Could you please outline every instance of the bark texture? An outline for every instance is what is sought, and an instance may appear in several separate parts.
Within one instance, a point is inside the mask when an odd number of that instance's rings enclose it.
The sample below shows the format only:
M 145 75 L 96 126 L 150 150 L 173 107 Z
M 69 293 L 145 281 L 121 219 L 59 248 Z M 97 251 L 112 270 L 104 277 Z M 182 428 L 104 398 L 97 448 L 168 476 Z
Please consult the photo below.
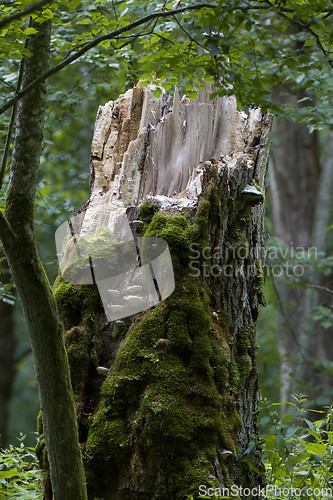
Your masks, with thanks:
M 263 478 L 247 466 L 242 454 L 256 434 L 256 411 L 259 392 L 255 355 L 256 349 L 255 332 L 259 306 L 263 301 L 264 264 L 266 259 L 263 203 L 271 117 L 251 108 L 248 115 L 237 111 L 235 98 L 209 99 L 209 92 L 200 92 L 198 100 L 180 99 L 176 90 L 173 100 L 164 94 L 157 100 L 149 87 L 135 87 L 99 109 L 92 146 L 90 199 L 72 221 L 68 233 L 67 247 L 89 248 L 90 263 L 99 259 L 112 260 L 114 243 L 108 234 L 109 229 L 116 232 L 125 213 L 136 237 L 160 237 L 169 244 L 175 275 L 175 290 L 170 296 L 151 309 L 117 321 L 108 322 L 95 284 L 78 284 L 66 282 L 60 274 L 54 286 L 54 292 L 62 319 L 67 330 L 65 335 L 77 408 L 81 441 L 84 451 L 89 497 L 117 500 L 183 499 L 187 495 L 197 495 L 199 484 L 206 484 L 210 477 L 218 485 L 259 485 Z M 255 448 L 251 461 L 260 469 L 260 451 Z M 110 290 L 115 297 L 118 290 Z
M 41 404 L 43 414 L 44 432 L 47 445 L 54 499 L 61 500 L 86 499 L 86 488 L 78 437 L 77 425 L 67 357 L 63 339 L 63 328 L 58 316 L 56 305 L 46 275 L 39 258 L 33 230 L 35 192 L 42 144 L 44 115 L 46 102 L 46 89 L 44 84 L 40 84 L 21 100 L 19 104 L 9 183 L 6 197 L 5 214 L 0 213 L 0 235 L 29 329 Z M 33 27 L 39 31 L 29 39 L 27 45 L 31 52 L 31 56 L 25 60 L 22 86 L 25 87 L 47 69 L 49 57 L 51 25 L 49 21 L 42 23 L 33 23 Z
M 0 447 L 4 447 L 8 445 L 7 438 L 9 407 L 14 379 L 15 373 L 14 368 L 15 338 L 14 333 L 13 310 L 13 306 L 12 305 L 0 300 Z M 4 273 L 1 277 L 2 283 L 8 283 L 8 275 Z M 3 271 L 8 272 L 8 267 L 6 263 L 2 263 Z

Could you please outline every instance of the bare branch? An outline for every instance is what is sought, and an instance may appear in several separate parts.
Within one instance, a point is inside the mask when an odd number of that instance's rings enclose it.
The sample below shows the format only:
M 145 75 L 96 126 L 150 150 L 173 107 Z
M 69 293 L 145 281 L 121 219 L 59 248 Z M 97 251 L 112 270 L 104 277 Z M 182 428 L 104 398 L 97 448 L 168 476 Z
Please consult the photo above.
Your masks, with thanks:
M 323 291 L 330 294 L 333 294 L 333 290 L 328 288 L 329 287 L 322 286 L 315 284 L 309 283 L 305 281 L 302 282 L 306 284 L 307 288 L 308 287 Z
M 180 28 L 192 42 L 201 47 L 203 47 L 199 42 L 195 40 L 181 24 L 176 17 L 177 16 L 173 16 L 174 19 Z
M 30 15 L 34 11 L 39 9 L 50 2 L 50 0 L 43 0 L 39 2 L 31 5 L 22 11 L 16 12 L 16 13 L 9 16 L 8 16 L 1 21 L 0 22 L 0 29 L 2 29 L 9 24 L 18 19 L 20 19 L 24 16 Z

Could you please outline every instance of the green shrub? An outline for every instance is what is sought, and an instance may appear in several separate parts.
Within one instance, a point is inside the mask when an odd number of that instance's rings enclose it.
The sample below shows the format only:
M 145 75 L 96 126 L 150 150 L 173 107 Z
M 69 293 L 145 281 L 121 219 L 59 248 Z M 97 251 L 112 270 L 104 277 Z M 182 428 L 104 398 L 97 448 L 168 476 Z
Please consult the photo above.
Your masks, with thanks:
M 286 402 L 291 411 L 281 419 L 276 409 L 279 404 L 272 404 L 265 400 L 262 406 L 261 412 L 262 416 L 259 421 L 262 433 L 261 440 L 266 473 L 266 482 L 271 488 L 276 486 L 276 491 L 272 491 L 265 497 L 271 499 L 282 498 L 302 500 L 333 499 L 333 479 L 332 475 L 333 465 L 333 407 L 327 407 L 327 411 L 310 410 L 305 407 L 308 400 L 302 395 L 294 396 L 295 402 Z M 321 414 L 321 419 L 312 422 L 307 417 L 309 412 Z M 250 452 L 246 460 L 251 468 Z
M 23 500 L 38 499 L 42 499 L 43 495 L 42 486 L 42 477 L 41 473 L 38 469 L 34 447 L 26 447 L 24 443 L 25 436 L 21 434 L 19 441 L 19 446 L 10 445 L 9 448 L 0 450 L 0 500 L 20 499 Z

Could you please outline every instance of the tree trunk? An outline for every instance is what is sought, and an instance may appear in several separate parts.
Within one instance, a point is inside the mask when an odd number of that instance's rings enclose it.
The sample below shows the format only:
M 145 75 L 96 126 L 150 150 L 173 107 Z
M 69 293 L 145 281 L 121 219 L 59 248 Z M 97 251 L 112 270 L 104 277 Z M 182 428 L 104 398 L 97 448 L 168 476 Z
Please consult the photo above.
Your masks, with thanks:
M 77 425 L 67 357 L 63 339 L 63 328 L 59 320 L 55 302 L 43 267 L 39 257 L 33 231 L 34 217 L 34 202 L 43 135 L 43 127 L 46 98 L 45 83 L 40 83 L 27 95 L 23 97 L 19 104 L 9 182 L 4 213 L 0 212 L 0 235 L 29 329 L 43 417 L 44 431 L 48 454 L 52 486 L 55 500 L 85 499 L 87 495 L 80 446 L 79 448 Z M 51 26 L 50 21 L 41 23 L 33 22 L 32 25 L 38 32 L 29 38 L 27 46 L 31 53 L 24 63 L 22 89 L 45 72 L 48 66 L 50 44 Z
M 272 215 L 275 235 L 292 248 L 306 251 L 310 248 L 315 248 L 312 253 L 316 259 L 318 252 L 325 252 L 325 229 L 329 223 L 333 172 L 327 151 L 323 162 L 320 157 L 318 137 L 317 132 L 310 134 L 306 125 L 277 119 L 274 124 L 273 131 L 277 141 L 272 149 L 271 182 Z M 276 287 L 279 298 L 279 315 L 281 334 L 279 339 L 281 359 L 281 401 L 290 400 L 291 394 L 303 392 L 313 400 L 331 387 L 332 379 L 329 375 L 323 376 L 320 359 L 332 360 L 333 352 L 333 341 L 324 329 L 312 320 L 311 314 L 316 305 L 327 302 L 328 296 L 310 288 L 298 287 L 290 287 L 286 284 L 277 282 Z M 295 105 L 298 97 L 293 98 L 290 94 L 285 97 L 285 102 Z M 310 279 L 320 285 L 325 285 L 321 277 L 312 275 Z M 332 144 L 328 133 L 327 144 Z M 294 306 L 288 309 L 288 303 Z
M 255 353 L 257 348 L 255 338 L 258 307 L 262 304 L 265 260 L 264 197 L 271 117 L 251 108 L 248 115 L 237 111 L 235 98 L 209 99 L 209 93 L 201 91 L 194 102 L 175 93 L 172 108 L 170 96 L 154 97 L 150 87 L 136 87 L 99 109 L 92 146 L 90 199 L 70 222 L 57 230 L 58 253 L 62 252 L 61 271 L 54 286 L 54 293 L 66 332 L 65 336 L 78 415 L 81 443 L 84 451 L 89 497 L 117 500 L 183 499 L 187 495 L 197 495 L 199 486 L 213 480 L 217 487 L 262 485 L 260 450 L 254 447 L 251 461 L 256 471 L 245 462 L 243 453 L 257 434 L 255 414 L 259 392 Z M 169 274 L 170 254 L 174 273 Z M 129 257 L 134 247 L 136 260 Z M 145 251 L 155 246 L 156 253 Z M 145 281 L 138 279 L 146 272 Z
M 8 443 L 7 438 L 9 407 L 14 379 L 15 374 L 14 367 L 15 340 L 13 314 L 13 305 L 0 300 L 0 447 L 5 447 Z M 2 270 L 1 281 L 3 284 L 8 283 L 8 274 L 4 273 L 9 273 L 6 261 L 2 262 Z

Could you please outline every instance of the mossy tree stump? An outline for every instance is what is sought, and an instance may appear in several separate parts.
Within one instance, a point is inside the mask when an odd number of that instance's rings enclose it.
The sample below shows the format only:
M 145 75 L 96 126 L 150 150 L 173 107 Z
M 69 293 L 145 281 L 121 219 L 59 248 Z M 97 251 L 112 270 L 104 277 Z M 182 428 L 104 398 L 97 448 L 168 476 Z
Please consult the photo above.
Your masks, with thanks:
M 262 477 L 242 460 L 242 454 L 257 434 L 256 413 L 259 390 L 255 358 L 256 348 L 255 332 L 259 306 L 263 303 L 263 269 L 265 264 L 264 197 L 271 117 L 254 108 L 247 114 L 237 111 L 235 98 L 209 98 L 209 92 L 200 91 L 198 99 L 192 102 L 186 97 L 180 100 L 176 89 L 173 100 L 163 93 L 159 99 L 153 96 L 152 88 L 137 86 L 101 108 L 98 113 L 92 145 L 90 199 L 81 209 L 76 237 L 91 238 L 98 252 L 106 245 L 96 233 L 99 226 L 112 226 L 119 215 L 126 213 L 130 221 L 135 220 L 141 237 L 157 236 L 167 242 L 171 253 L 175 279 L 175 290 L 168 298 L 152 308 L 118 322 L 107 322 L 96 285 L 68 283 L 59 275 L 53 289 L 66 331 L 66 338 L 90 499 L 101 498 L 108 500 L 180 500 L 189 495 L 197 496 L 199 486 L 213 479 L 216 486 L 255 486 L 262 483 Z M 252 455 L 253 464 L 260 470 L 260 450 L 255 448 Z M 95 368 L 106 367 L 106 376 Z

